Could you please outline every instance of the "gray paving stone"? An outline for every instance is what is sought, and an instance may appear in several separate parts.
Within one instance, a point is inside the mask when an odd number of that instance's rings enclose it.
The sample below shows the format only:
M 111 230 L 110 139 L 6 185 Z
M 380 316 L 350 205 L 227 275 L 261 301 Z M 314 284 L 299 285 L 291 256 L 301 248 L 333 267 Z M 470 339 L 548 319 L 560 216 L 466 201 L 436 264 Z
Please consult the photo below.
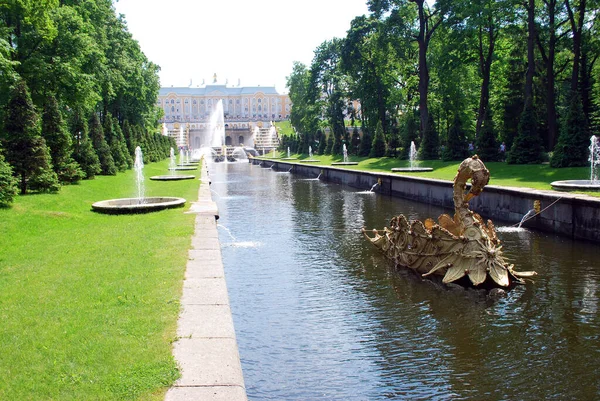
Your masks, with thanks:
M 194 236 L 192 239 L 192 245 L 193 249 L 200 250 L 207 249 L 211 250 L 212 249 L 219 249 L 220 245 L 218 235 L 213 236 L 215 237 L 205 237 L 201 238 Z
M 246 392 L 244 388 L 237 386 L 215 386 L 211 387 L 172 387 L 167 393 L 165 401 L 247 401 Z
M 237 347 L 236 340 L 228 338 L 194 339 L 183 338 L 174 343 L 173 353 L 180 366 L 182 375 L 175 385 L 178 386 L 196 386 L 201 385 L 205 386 L 226 385 L 231 386 L 233 385 L 244 386 L 243 377 Z
M 185 275 L 185 279 L 213 278 L 224 278 L 224 269 L 221 258 L 217 259 L 204 261 L 192 260 L 188 261 L 186 270 Z
M 229 305 L 183 305 L 182 312 L 180 315 L 180 323 L 176 334 L 180 337 L 196 339 L 199 338 L 228 338 L 235 339 L 235 334 L 233 322 Z
M 227 289 L 225 280 L 221 278 L 193 278 L 184 280 L 183 291 L 181 302 L 184 305 L 202 305 L 225 304 L 229 304 Z

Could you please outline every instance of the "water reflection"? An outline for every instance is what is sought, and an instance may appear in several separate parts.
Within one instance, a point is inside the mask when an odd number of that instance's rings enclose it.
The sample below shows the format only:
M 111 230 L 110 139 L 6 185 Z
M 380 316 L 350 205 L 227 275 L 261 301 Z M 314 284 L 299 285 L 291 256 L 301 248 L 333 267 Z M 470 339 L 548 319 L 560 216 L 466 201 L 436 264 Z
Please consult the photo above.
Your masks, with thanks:
M 596 246 L 525 230 L 507 230 L 500 233 L 506 256 L 520 270 L 536 270 L 539 275 L 527 286 L 518 287 L 505 298 L 492 304 L 474 292 L 444 290 L 408 271 L 393 269 L 360 234 L 361 227 L 382 228 L 394 215 L 403 213 L 412 219 L 438 216 L 447 210 L 384 196 L 357 194 L 354 189 L 240 164 L 211 165 L 212 189 L 223 196 L 217 199 L 220 215 L 219 223 L 229 228 L 236 241 L 220 229 L 223 257 L 246 384 L 250 399 L 261 400 L 514 399 L 599 399 L 598 359 L 600 324 L 597 314 L 600 264 Z M 234 243 L 250 243 L 257 246 L 235 246 Z

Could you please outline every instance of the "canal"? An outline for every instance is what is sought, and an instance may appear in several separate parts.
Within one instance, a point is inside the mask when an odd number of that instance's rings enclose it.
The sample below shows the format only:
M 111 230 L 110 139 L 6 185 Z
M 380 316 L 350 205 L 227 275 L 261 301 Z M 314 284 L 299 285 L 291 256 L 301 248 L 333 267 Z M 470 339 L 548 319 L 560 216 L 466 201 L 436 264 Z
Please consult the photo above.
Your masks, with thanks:
M 472 291 L 452 291 L 441 288 L 406 271 L 395 269 L 361 236 L 360 228 L 383 228 L 393 216 L 401 213 L 412 219 L 423 219 L 451 211 L 298 176 L 241 163 L 209 163 L 213 200 L 219 205 L 219 234 L 226 277 L 247 394 L 250 400 L 387 400 L 391 399 L 432 400 L 484 399 L 489 400 L 600 399 L 600 320 L 598 313 L 600 254 L 596 245 L 523 229 L 499 228 L 505 255 L 518 271 L 537 270 L 535 281 L 516 288 L 495 303 Z

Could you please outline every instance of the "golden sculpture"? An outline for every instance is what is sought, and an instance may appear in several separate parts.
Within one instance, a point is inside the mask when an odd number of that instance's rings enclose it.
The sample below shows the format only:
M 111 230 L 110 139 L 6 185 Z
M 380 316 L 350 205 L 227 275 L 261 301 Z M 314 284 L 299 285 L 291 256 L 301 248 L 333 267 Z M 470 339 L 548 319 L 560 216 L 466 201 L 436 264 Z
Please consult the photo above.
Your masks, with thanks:
M 473 286 L 500 287 L 510 287 L 518 283 L 523 283 L 522 278 L 534 276 L 536 272 L 517 272 L 513 270 L 514 266 L 507 263 L 502 255 L 502 248 L 491 219 L 485 224 L 480 216 L 468 208 L 469 200 L 480 194 L 489 180 L 489 172 L 481 160 L 476 155 L 462 162 L 454 179 L 453 194 L 455 209 L 454 219 L 445 213 L 440 216 L 437 225 L 433 219 L 427 219 L 424 223 L 417 220 L 409 223 L 403 214 L 392 218 L 389 228 L 385 227 L 382 234 L 377 230 L 373 230 L 374 236 L 370 238 L 364 228 L 362 233 L 395 264 L 413 269 L 424 276 L 435 275 L 443 276 L 443 283 L 452 283 L 467 276 Z M 469 192 L 465 193 L 466 183 L 470 178 L 472 185 Z

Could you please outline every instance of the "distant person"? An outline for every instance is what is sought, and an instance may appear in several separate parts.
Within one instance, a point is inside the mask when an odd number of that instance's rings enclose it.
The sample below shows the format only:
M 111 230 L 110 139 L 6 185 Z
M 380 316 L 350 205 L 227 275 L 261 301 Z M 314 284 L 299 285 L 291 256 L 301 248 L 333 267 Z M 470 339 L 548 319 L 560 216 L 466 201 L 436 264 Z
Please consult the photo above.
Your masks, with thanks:
M 506 147 L 505 142 L 502 142 L 499 149 L 500 153 L 501 162 L 502 161 L 504 161 L 505 157 Z
M 468 148 L 469 152 L 473 152 L 474 150 L 474 146 L 472 142 L 471 142 L 468 144 Z

